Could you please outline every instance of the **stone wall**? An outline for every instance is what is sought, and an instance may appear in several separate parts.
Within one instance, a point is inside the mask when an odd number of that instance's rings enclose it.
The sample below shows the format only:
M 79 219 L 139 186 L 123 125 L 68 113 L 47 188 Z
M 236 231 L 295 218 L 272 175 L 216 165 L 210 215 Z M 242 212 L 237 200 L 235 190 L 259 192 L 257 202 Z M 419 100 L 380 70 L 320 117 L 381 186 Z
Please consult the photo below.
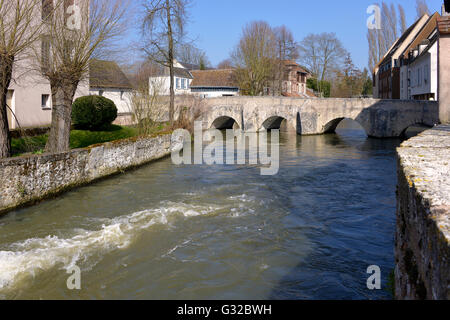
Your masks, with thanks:
M 427 131 L 416 137 L 404 142 L 398 150 L 398 190 L 396 248 L 396 299 L 450 299 L 450 179 L 450 126 L 441 126 Z
M 103 144 L 84 149 L 80 149 L 58 154 L 49 154 L 19 157 L 0 160 L 0 213 L 10 210 L 19 206 L 29 204 L 60 193 L 71 188 L 92 182 L 96 180 L 149 162 L 169 155 L 171 146 L 171 135 L 163 135 L 158 137 L 132 138 Z

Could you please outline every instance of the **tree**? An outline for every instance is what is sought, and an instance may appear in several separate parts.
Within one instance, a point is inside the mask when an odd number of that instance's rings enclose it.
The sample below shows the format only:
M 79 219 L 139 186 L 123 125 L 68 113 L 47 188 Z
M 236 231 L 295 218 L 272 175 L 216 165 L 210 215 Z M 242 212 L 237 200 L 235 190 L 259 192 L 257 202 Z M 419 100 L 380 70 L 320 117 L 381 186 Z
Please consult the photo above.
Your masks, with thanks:
M 307 87 L 315 92 L 319 92 L 319 87 L 320 87 L 322 91 L 321 93 L 322 97 L 327 98 L 331 97 L 331 83 L 328 81 L 321 81 L 320 84 L 317 80 L 317 78 L 311 78 L 307 79 Z
M 334 83 L 333 82 L 332 97 L 351 98 L 355 96 L 365 95 L 369 95 L 368 90 L 365 86 L 369 78 L 367 68 L 362 72 L 357 68 L 355 66 L 353 62 L 350 54 L 348 53 L 345 58 L 344 64 L 342 69 L 337 71 Z M 372 85 L 371 80 L 370 81 L 370 85 Z
M 202 70 L 205 69 L 211 65 L 209 60 L 205 52 L 200 49 L 189 43 L 187 44 L 181 44 L 176 51 L 176 56 L 179 61 L 197 66 Z
M 399 29 L 403 35 L 407 28 L 406 23 L 405 12 L 403 6 L 399 4 L 398 7 L 399 17 L 397 17 L 397 12 L 394 5 L 388 6 L 383 0 L 381 7 L 382 7 L 381 14 L 381 29 L 369 29 L 367 33 L 367 37 L 369 48 L 369 59 L 368 63 L 370 70 L 373 70 L 377 64 L 384 56 L 400 35 L 398 31 Z
M 277 58 L 276 39 L 272 29 L 268 23 L 263 21 L 256 21 L 246 25 L 243 29 L 243 32 L 239 43 L 232 54 L 233 63 L 236 68 L 235 74 L 243 95 L 255 96 L 263 94 L 265 85 L 269 79 L 273 78 L 275 62 Z
M 46 147 L 46 152 L 61 152 L 69 150 L 69 143 L 71 123 L 72 102 L 79 84 L 88 77 L 90 59 L 95 56 L 95 52 L 123 33 L 126 8 L 122 0 L 60 0 L 62 4 L 47 21 L 47 25 L 42 36 L 41 50 L 37 50 L 36 54 L 40 69 L 44 77 L 49 80 L 51 88 L 53 106 L 51 127 Z
M 232 61 L 230 59 L 226 59 L 222 61 L 217 65 L 217 69 L 232 69 L 233 67 Z
M 310 34 L 303 39 L 299 44 L 300 52 L 300 60 L 312 73 L 318 82 L 318 90 L 322 95 L 325 89 L 320 86 L 325 80 L 329 80 L 334 70 L 339 69 L 346 54 L 347 53 L 339 39 L 338 40 L 334 33 L 323 33 L 319 34 Z
M 299 57 L 299 50 L 298 45 L 295 41 L 293 36 L 292 31 L 283 25 L 283 26 L 274 28 L 273 32 L 276 40 L 277 58 L 275 71 L 271 80 L 271 87 L 273 95 L 281 95 L 282 91 L 282 87 L 283 79 L 285 71 L 285 61 L 287 60 L 296 61 Z
M 399 4 L 398 7 L 399 14 L 400 32 L 402 34 L 407 30 L 407 26 L 406 17 L 405 11 L 402 5 Z
M 299 50 L 298 45 L 295 41 L 291 30 L 284 25 L 283 26 L 274 28 L 274 33 L 277 41 L 278 57 L 281 60 L 291 60 L 296 61 L 299 57 Z
M 184 33 L 184 27 L 188 17 L 187 10 L 191 0 L 144 0 L 145 17 L 142 29 L 144 37 L 147 37 L 147 45 L 144 49 L 150 60 L 154 61 L 169 69 L 170 84 L 169 120 L 172 125 L 174 121 L 174 102 L 175 98 L 174 85 L 174 59 L 176 56 L 176 47 L 181 46 Z
M 18 59 L 26 59 L 30 48 L 39 39 L 41 30 L 45 19 L 40 19 L 41 15 L 36 14 L 41 12 L 42 0 L 0 0 L 0 158 L 10 157 L 11 153 L 11 140 L 7 115 L 7 97 L 8 89 L 13 78 L 14 64 Z M 52 8 L 47 11 L 43 11 L 50 15 Z
M 373 95 L 373 82 L 372 78 L 367 69 L 364 69 L 363 74 L 362 76 L 364 81 L 362 90 L 361 94 L 364 96 L 369 96 Z
M 425 0 L 416 0 L 416 5 L 417 19 L 421 18 L 424 14 L 430 14 L 430 11 L 427 4 Z

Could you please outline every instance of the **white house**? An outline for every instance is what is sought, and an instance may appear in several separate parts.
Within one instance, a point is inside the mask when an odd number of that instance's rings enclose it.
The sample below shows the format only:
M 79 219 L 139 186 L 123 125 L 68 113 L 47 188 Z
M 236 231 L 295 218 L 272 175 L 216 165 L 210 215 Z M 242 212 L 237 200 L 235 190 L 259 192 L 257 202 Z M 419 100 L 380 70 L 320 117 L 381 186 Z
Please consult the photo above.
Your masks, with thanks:
M 52 104 L 51 89 L 49 81 L 41 75 L 38 69 L 39 63 L 33 57 L 33 51 L 42 53 L 42 59 L 51 59 L 51 41 L 45 37 L 40 41 L 36 41 L 34 48 L 27 51 L 17 57 L 14 63 L 12 80 L 7 92 L 7 116 L 10 129 L 14 129 L 31 127 L 50 126 L 52 118 Z M 38 24 L 49 15 L 48 10 L 52 10 L 52 6 L 47 5 L 52 0 L 44 0 L 36 10 L 42 11 L 33 13 L 35 20 L 33 23 Z M 75 98 L 89 94 L 89 85 L 87 80 L 83 80 L 78 86 L 75 96 Z M 69 4 L 63 3 L 66 7 Z M 79 5 L 76 2 L 74 6 Z
M 174 85 L 175 95 L 185 95 L 191 93 L 190 89 L 190 85 L 193 79 L 191 72 L 182 64 L 175 60 L 174 61 Z M 153 76 L 149 78 L 149 87 L 151 92 L 156 92 L 161 95 L 170 95 L 170 73 L 168 67 L 163 67 L 155 72 Z
M 438 84 L 438 73 L 437 69 L 438 65 L 438 38 L 437 29 L 434 30 L 427 39 L 423 40 L 419 45 L 410 52 L 406 63 L 401 67 L 400 80 L 400 85 L 401 99 L 410 100 L 437 100 Z
M 115 61 L 91 60 L 90 65 L 90 86 L 89 95 L 100 95 L 113 101 L 117 107 L 119 116 L 127 115 L 132 112 L 131 107 L 132 86 L 129 80 L 117 64 Z

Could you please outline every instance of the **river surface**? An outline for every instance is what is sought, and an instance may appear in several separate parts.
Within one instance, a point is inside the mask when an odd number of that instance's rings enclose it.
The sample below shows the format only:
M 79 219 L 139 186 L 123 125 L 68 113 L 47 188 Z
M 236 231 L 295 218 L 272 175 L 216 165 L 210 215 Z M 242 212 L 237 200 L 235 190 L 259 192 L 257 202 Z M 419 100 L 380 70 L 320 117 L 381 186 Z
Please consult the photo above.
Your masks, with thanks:
M 258 166 L 174 166 L 169 157 L 136 170 L 73 191 L 33 207 L 15 211 L 0 219 L 0 298 L 7 299 L 391 299 L 387 287 L 388 277 L 394 267 L 394 254 L 396 170 L 395 149 L 401 141 L 397 139 L 378 140 L 367 138 L 362 130 L 340 129 L 337 134 L 306 137 L 282 136 L 280 144 L 280 172 L 274 176 L 261 176 Z M 367 267 L 378 264 L 382 273 L 382 290 L 371 291 L 367 289 Z M 68 290 L 66 283 L 69 276 L 67 270 L 76 265 L 81 269 L 81 290 Z

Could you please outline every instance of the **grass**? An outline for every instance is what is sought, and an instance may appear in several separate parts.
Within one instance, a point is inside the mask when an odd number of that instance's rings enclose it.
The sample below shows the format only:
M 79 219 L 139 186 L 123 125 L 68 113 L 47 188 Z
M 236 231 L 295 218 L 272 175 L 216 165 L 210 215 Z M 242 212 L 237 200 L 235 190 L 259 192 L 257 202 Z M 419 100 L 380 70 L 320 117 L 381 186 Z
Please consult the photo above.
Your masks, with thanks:
M 139 135 L 137 129 L 132 127 L 119 126 L 115 125 L 111 125 L 106 128 L 102 129 L 102 131 L 76 130 L 72 130 L 70 136 L 70 149 L 83 148 L 96 144 L 134 137 Z M 39 154 L 43 153 L 48 138 L 48 134 L 33 137 L 29 137 L 13 139 L 11 143 L 13 156 L 17 156 L 28 153 Z M 156 133 L 159 128 L 155 128 L 155 133 Z

